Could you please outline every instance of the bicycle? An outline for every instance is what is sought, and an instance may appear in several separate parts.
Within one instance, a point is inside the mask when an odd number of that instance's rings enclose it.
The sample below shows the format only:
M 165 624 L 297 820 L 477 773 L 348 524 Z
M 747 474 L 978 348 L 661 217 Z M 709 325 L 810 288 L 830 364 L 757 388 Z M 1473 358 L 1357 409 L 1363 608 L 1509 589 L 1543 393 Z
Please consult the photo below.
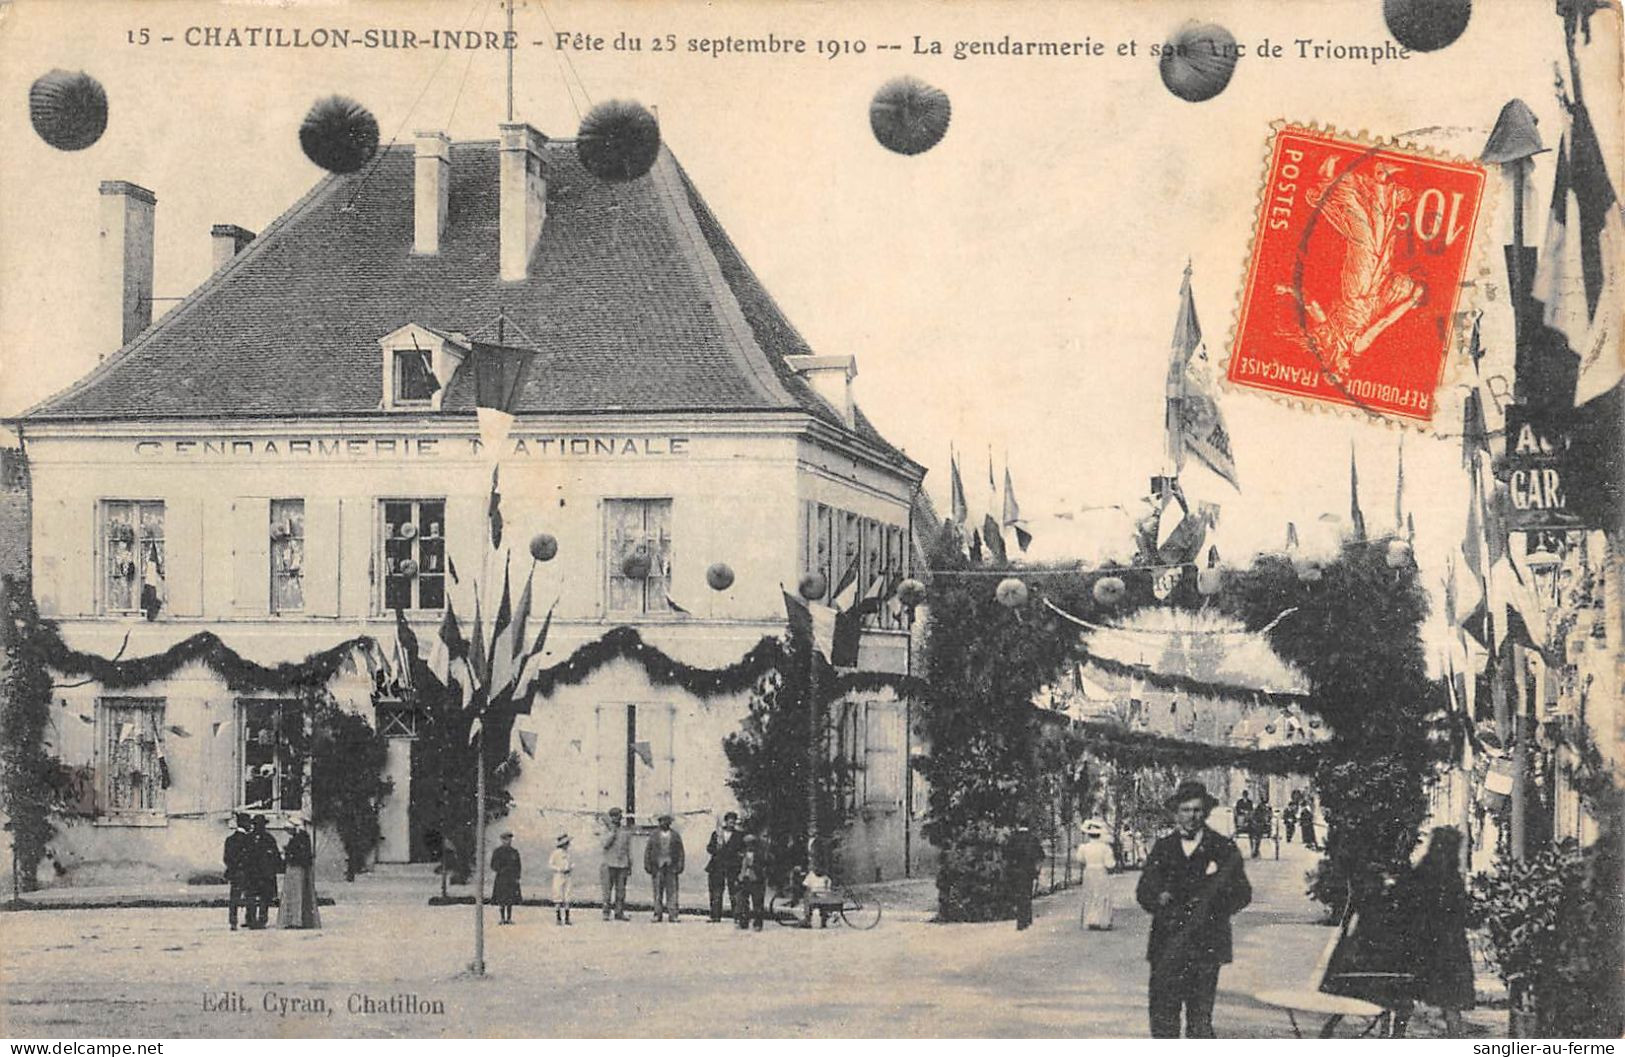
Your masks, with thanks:
M 832 916 L 854 929 L 866 931 L 878 926 L 882 913 L 882 905 L 872 899 L 867 900 L 852 890 L 835 884 L 829 891 L 815 895 L 811 909 L 826 917 Z M 802 927 L 804 920 L 810 923 L 811 913 L 796 891 L 776 891 L 768 905 L 768 916 L 780 925 L 788 927 Z

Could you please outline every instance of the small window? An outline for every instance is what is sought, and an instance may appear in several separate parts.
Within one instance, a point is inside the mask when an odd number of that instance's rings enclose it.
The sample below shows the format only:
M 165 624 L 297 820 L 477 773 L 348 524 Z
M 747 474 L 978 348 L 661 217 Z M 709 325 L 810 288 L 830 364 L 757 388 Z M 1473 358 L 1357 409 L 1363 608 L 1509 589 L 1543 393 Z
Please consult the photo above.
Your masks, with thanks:
M 108 816 L 140 816 L 163 815 L 165 810 L 165 791 L 170 783 L 163 747 L 164 700 L 154 698 L 104 698 L 98 702 L 98 769 L 100 773 L 102 802 Z
M 613 499 L 605 502 L 608 538 L 606 547 L 609 609 L 612 613 L 648 614 L 673 612 L 668 594 L 671 576 L 671 499 Z
M 277 613 L 296 612 L 304 609 L 303 571 L 304 551 L 304 501 L 300 499 L 284 499 L 270 501 L 269 543 L 272 611 Z
M 832 703 L 830 707 L 830 719 L 834 728 L 829 748 L 837 785 L 836 800 L 845 811 L 851 812 L 864 802 L 864 767 L 866 760 L 864 745 L 866 702 L 843 700 Z
M 297 747 L 304 742 L 303 714 L 297 701 L 263 700 L 243 700 L 239 702 L 240 759 L 242 763 L 242 779 L 240 787 L 240 806 L 251 810 L 298 811 L 303 807 L 304 757 Z
M 430 404 L 440 385 L 434 374 L 430 351 L 421 349 L 412 348 L 392 350 L 393 399 L 394 405 Z
M 155 618 L 167 600 L 165 581 L 167 563 L 164 536 L 164 503 L 109 499 L 102 506 L 103 608 L 108 613 L 144 612 L 149 620 Z
M 382 510 L 379 562 L 383 575 L 383 606 L 385 610 L 406 609 L 442 609 L 445 603 L 445 501 L 439 499 L 387 500 L 381 504 Z

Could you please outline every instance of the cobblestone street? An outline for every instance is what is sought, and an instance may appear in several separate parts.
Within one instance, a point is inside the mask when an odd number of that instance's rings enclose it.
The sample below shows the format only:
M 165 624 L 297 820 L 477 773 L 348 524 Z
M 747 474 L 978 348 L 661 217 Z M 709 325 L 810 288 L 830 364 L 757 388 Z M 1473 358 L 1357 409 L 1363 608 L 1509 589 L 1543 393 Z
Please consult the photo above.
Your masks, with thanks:
M 929 881 L 899 889 L 877 929 L 804 932 L 768 924 L 762 934 L 746 934 L 693 913 L 676 928 L 636 915 L 632 923 L 604 923 L 596 910 L 576 910 L 572 928 L 555 927 L 551 908 L 522 907 L 515 927 L 499 927 L 488 917 L 488 977 L 475 980 L 466 971 L 472 944 L 471 907 L 423 905 L 428 893 L 372 885 L 334 886 L 320 932 L 228 932 L 222 910 L 189 908 L 29 911 L 5 916 L 4 1034 L 11 1036 L 789 1036 L 1143 1036 L 1146 918 L 1132 903 L 1133 873 L 1117 876 L 1119 928 L 1109 933 L 1080 931 L 1075 890 L 1039 900 L 1034 928 L 1019 934 L 1010 923 L 943 926 L 928 922 Z M 1330 934 L 1300 891 L 1309 853 L 1285 845 L 1281 860 L 1249 862 L 1256 901 L 1236 919 L 1236 962 L 1222 974 L 1215 1025 L 1222 1036 L 1289 1037 L 1287 1017 L 1249 997 L 1261 988 L 1302 986 Z M 1500 1033 L 1505 1013 L 1479 1010 L 1469 1020 L 1475 1034 Z M 1435 1034 L 1438 1022 L 1423 1016 L 1412 1034 Z

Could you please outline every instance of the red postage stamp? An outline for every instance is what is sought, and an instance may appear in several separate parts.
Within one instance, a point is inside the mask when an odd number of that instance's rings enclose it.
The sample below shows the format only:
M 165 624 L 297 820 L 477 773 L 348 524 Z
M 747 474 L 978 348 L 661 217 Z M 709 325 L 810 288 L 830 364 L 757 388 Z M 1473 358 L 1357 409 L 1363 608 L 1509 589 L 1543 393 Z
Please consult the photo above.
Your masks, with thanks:
M 1485 172 L 1480 166 L 1369 144 L 1307 128 L 1285 125 L 1275 134 L 1228 371 L 1231 383 L 1309 400 L 1355 407 L 1383 416 L 1430 422 L 1485 187 Z

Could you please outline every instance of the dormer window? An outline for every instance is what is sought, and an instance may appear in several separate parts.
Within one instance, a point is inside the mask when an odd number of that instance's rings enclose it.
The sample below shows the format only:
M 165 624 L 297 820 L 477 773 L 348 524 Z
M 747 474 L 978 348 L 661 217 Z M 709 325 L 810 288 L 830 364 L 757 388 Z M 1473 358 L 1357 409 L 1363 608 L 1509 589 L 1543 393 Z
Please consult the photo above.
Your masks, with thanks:
M 387 411 L 412 411 L 439 410 L 446 386 L 468 352 L 468 340 L 461 335 L 445 333 L 413 322 L 381 339 L 383 408 Z
M 430 352 L 425 349 L 393 349 L 392 354 L 394 358 L 393 372 L 394 388 L 393 401 L 396 406 L 416 404 L 428 407 L 441 387 L 433 372 Z

